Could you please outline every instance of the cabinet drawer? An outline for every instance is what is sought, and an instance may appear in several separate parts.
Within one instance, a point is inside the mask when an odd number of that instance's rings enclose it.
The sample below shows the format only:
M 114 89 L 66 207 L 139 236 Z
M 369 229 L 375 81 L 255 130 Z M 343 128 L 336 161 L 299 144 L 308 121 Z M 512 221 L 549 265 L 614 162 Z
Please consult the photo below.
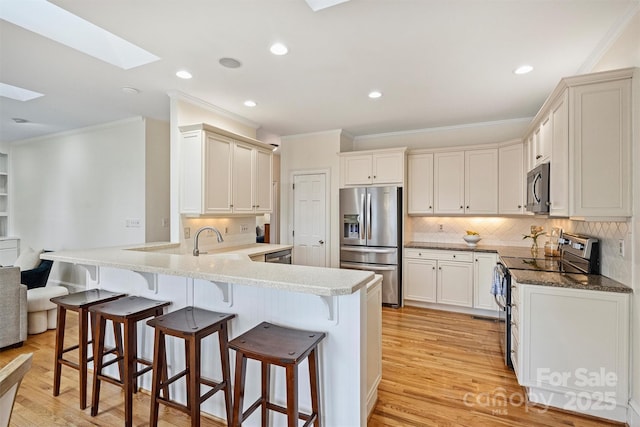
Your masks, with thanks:
M 473 252 L 461 251 L 449 251 L 443 250 L 423 249 L 407 248 L 404 255 L 406 258 L 427 259 L 466 262 L 472 262 L 473 258 Z
M 17 240 L 15 239 L 8 239 L 4 240 L 0 240 L 0 249 L 17 249 Z

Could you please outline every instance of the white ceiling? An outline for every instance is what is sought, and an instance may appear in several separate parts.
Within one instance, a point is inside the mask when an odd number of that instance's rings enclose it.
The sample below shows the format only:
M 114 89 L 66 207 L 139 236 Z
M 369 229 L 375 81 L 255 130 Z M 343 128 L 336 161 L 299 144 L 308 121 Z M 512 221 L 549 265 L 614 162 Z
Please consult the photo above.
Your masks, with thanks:
M 353 136 L 530 117 L 534 115 L 561 77 L 587 72 L 620 27 L 638 7 L 638 0 L 352 0 L 314 13 L 304 0 L 117 0 L 105 1 L 53 0 L 55 4 L 159 56 L 162 60 L 125 71 L 4 21 L 0 20 L 0 81 L 46 94 L 41 98 L 22 102 L 0 97 L 0 141 L 8 142 L 140 115 L 169 121 L 169 92 L 179 91 L 251 120 L 267 131 L 281 136 L 342 128 Z M 289 46 L 289 55 L 278 57 L 269 53 L 269 46 L 277 40 Z M 217 61 L 222 57 L 234 57 L 243 63 L 239 69 L 224 69 Z M 511 71 L 525 62 L 535 66 L 533 73 L 516 77 Z M 179 80 L 174 73 L 185 67 L 195 76 L 190 80 Z M 383 92 L 383 97 L 373 101 L 366 96 L 373 88 Z M 124 85 L 141 90 L 136 96 L 121 92 Z M 259 105 L 250 109 L 242 104 L 249 98 Z M 26 118 L 30 123 L 14 124 L 12 118 Z

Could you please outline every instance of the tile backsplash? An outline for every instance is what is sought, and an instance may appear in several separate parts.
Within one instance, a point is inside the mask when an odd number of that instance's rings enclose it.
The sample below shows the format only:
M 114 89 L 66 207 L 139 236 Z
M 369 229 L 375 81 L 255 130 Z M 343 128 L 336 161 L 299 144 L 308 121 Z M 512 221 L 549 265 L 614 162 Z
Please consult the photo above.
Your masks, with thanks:
M 189 250 L 193 249 L 194 236 L 198 229 L 204 226 L 212 226 L 217 228 L 223 236 L 224 242 L 218 243 L 215 234 L 202 233 L 199 238 L 199 245 L 201 250 L 212 250 L 255 243 L 256 241 L 256 217 L 231 217 L 227 218 L 219 217 L 194 217 L 182 216 L 181 219 L 182 226 L 180 236 L 180 241 L 181 245 Z M 189 238 L 185 238 L 185 229 L 188 229 Z
M 588 222 L 532 216 L 523 218 L 513 217 L 408 217 L 405 226 L 405 242 L 416 241 L 443 243 L 464 243 L 462 237 L 468 229 L 478 232 L 482 238 L 480 244 L 520 246 L 530 246 L 531 239 L 523 240 L 523 234 L 529 234 L 531 225 L 542 226 L 548 232 L 553 227 L 560 227 L 565 231 L 597 237 L 600 241 L 602 274 L 627 285 L 631 286 L 631 222 Z M 624 250 L 624 257 L 619 255 L 619 241 L 623 240 Z M 541 248 L 547 239 L 543 236 L 539 242 Z

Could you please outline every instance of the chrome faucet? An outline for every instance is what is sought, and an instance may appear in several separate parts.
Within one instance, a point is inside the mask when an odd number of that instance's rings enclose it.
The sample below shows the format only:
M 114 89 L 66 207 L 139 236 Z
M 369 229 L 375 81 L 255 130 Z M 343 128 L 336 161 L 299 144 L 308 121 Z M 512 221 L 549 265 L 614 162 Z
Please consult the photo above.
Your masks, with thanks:
M 224 241 L 224 240 L 220 232 L 217 228 L 210 226 L 204 226 L 199 229 L 196 233 L 194 237 L 194 243 L 193 256 L 197 256 L 201 253 L 198 247 L 199 236 L 202 231 L 206 230 L 210 230 L 216 233 L 218 243 L 220 243 Z M 205 253 L 207 252 L 202 252 Z

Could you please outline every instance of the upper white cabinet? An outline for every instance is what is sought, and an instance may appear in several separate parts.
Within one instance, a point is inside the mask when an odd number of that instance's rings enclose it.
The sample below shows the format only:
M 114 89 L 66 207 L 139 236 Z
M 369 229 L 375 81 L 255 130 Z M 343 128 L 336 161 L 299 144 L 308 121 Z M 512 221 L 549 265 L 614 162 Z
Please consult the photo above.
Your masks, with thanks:
M 225 214 L 257 214 L 271 211 L 272 157 L 270 146 L 208 125 L 181 126 L 180 167 L 180 212 L 184 214 L 202 214 L 206 215 Z
M 8 235 L 8 212 L 9 208 L 8 197 L 8 155 L 0 152 L 0 237 Z
M 631 92 L 632 80 L 638 69 L 624 69 L 571 77 L 563 79 L 546 101 L 529 128 L 525 143 L 533 148 L 534 164 L 550 160 L 550 216 L 558 216 L 580 218 L 612 218 L 631 216 L 631 153 L 632 107 Z
M 525 163 L 524 156 L 524 143 L 515 143 L 515 144 L 504 146 L 499 148 L 498 161 L 499 166 L 498 171 L 499 175 L 498 180 L 498 196 L 499 204 L 498 213 L 508 215 L 524 214 L 524 194 L 525 184 L 524 179 L 526 175 L 524 168 Z
M 465 158 L 464 151 L 459 151 L 455 152 L 434 153 L 434 201 L 436 214 L 464 214 L 464 193 L 465 181 L 464 176 Z
M 498 149 L 490 149 L 465 151 L 465 214 L 498 214 Z
M 397 149 L 392 149 L 363 151 L 339 153 L 341 165 L 341 187 L 368 185 L 403 185 L 405 172 L 405 156 L 406 148 L 401 148 Z
M 573 170 L 570 191 L 572 195 L 573 209 L 569 211 L 572 216 L 585 217 L 616 216 L 631 217 L 631 110 L 631 76 L 624 78 L 570 87 L 569 146 L 573 156 L 569 160 Z
M 407 156 L 408 172 L 408 214 L 432 214 L 434 211 L 433 207 L 434 203 L 433 196 L 434 153 L 424 153 L 422 154 L 411 154 Z
M 498 150 L 492 149 L 434 153 L 434 184 L 435 214 L 496 214 L 498 210 Z

